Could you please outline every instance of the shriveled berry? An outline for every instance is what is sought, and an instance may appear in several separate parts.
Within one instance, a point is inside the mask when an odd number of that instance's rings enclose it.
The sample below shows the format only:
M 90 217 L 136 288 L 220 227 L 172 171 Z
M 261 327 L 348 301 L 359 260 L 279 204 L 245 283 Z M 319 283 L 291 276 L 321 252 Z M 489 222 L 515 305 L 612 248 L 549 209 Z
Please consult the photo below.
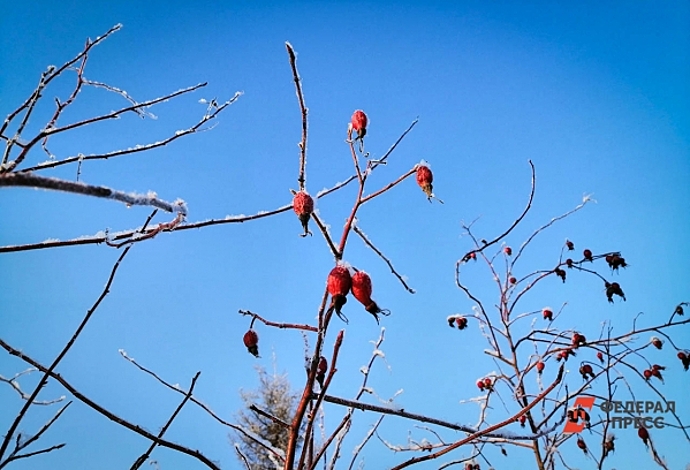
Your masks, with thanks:
M 372 314 L 379 324 L 379 319 L 378 314 L 386 316 L 390 315 L 390 311 L 379 308 L 377 304 L 371 299 L 372 289 L 372 284 L 370 276 L 365 271 L 357 271 L 352 278 L 352 283 L 351 288 L 353 295 L 358 301 L 364 305 L 366 311 Z
M 300 191 L 295 193 L 293 200 L 293 210 L 297 215 L 305 232 L 300 236 L 312 235 L 307 226 L 314 209 L 314 202 L 312 197 L 305 191 Z
M 347 323 L 347 319 L 341 312 L 342 307 L 347 301 L 347 296 L 352 286 L 352 278 L 347 267 L 339 264 L 331 270 L 328 276 L 327 283 L 327 289 L 332 298 L 331 306 L 339 316 L 342 319 Z
M 568 268 L 572 268 L 573 264 L 573 260 L 571 258 L 567 258 L 565 262 Z
M 466 317 L 462 316 L 455 318 L 455 321 L 459 330 L 462 330 L 466 328 L 468 324 L 468 321 Z
M 598 353 L 597 351 L 597 355 L 596 355 L 600 362 L 602 363 L 604 362 L 603 353 L 599 351 Z
M 626 298 L 625 295 L 617 281 L 612 283 L 605 282 L 606 295 L 609 302 L 613 304 L 613 296 L 616 295 L 620 296 L 625 302 Z
M 256 357 L 259 357 L 258 342 L 259 340 L 258 335 L 255 330 L 250 329 L 243 335 L 243 342 L 249 353 L 250 353 Z
M 325 357 L 321 356 L 318 363 L 317 368 L 316 375 L 316 379 L 319 384 L 321 388 L 323 388 L 323 384 L 328 367 L 328 363 Z
M 650 341 L 654 347 L 655 347 L 660 350 L 663 346 L 663 342 L 660 338 L 653 336 Z
M 572 241 L 568 240 L 566 240 L 566 245 L 569 251 L 570 250 L 574 250 L 574 243 Z
M 566 272 L 563 270 L 559 268 L 555 268 L 554 272 L 565 284 L 566 278 Z
M 591 250 L 587 249 L 586 248 L 583 252 L 584 259 L 591 261 L 593 260 L 593 255 Z
M 578 435 L 577 441 L 577 445 L 586 455 L 587 453 L 587 446 L 584 440 L 581 436 Z
M 604 447 L 604 456 L 608 456 L 609 453 L 614 451 L 615 450 L 615 446 L 614 442 L 616 437 L 612 434 L 608 434 L 605 440 L 603 445 Z

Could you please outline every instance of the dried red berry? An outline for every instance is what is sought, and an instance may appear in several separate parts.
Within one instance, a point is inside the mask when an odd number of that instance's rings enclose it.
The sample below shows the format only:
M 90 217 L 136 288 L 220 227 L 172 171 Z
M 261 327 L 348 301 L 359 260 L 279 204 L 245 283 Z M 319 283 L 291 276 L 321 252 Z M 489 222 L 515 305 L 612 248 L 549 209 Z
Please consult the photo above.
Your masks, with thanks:
M 542 374 L 543 370 L 544 370 L 545 366 L 544 362 L 540 361 L 536 364 L 537 373 Z
M 357 271 L 352 278 L 351 288 L 353 295 L 359 302 L 363 304 L 367 312 L 372 313 L 378 324 L 379 320 L 378 313 L 387 316 L 391 313 L 387 310 L 381 310 L 378 306 L 371 298 L 372 290 L 372 284 L 370 276 L 365 271 Z
M 480 391 L 484 391 L 485 387 L 484 385 L 484 381 L 483 379 L 479 379 L 476 384 Z
M 566 272 L 563 270 L 559 268 L 556 268 L 554 271 L 557 276 L 561 278 L 564 283 L 565 283 L 566 279 Z
M 250 353 L 256 357 L 259 357 L 258 342 L 259 338 L 255 330 L 250 329 L 243 335 L 243 342 L 249 353 Z
M 331 308 L 333 308 L 340 318 L 347 322 L 347 318 L 341 312 L 342 307 L 347 301 L 346 297 L 350 290 L 352 285 L 352 279 L 348 268 L 342 265 L 338 265 L 332 269 L 328 276 L 327 283 L 327 290 L 332 297 Z
M 545 319 L 551 321 L 553 320 L 553 313 L 551 309 L 545 308 L 544 308 L 542 312 L 544 320 Z
M 570 250 L 574 250 L 574 243 L 572 241 L 568 240 L 566 240 L 566 245 L 569 251 Z
M 595 379 L 595 375 L 593 371 L 592 366 L 588 364 L 582 364 L 579 370 L 584 380 L 586 380 L 589 378 Z
M 520 426 L 524 428 L 525 427 L 526 419 L 526 415 L 523 414 L 519 419 Z
M 586 337 L 583 335 L 579 333 L 575 332 L 572 337 L 572 343 L 575 348 L 580 347 L 578 346 L 582 345 L 586 344 Z
M 565 262 L 568 268 L 572 268 L 573 264 L 573 260 L 571 258 L 567 258 Z
M 578 435 L 577 441 L 577 445 L 586 455 L 587 453 L 587 446 L 585 442 L 582 437 Z
M 597 352 L 597 355 L 596 355 L 600 362 L 602 363 L 604 362 L 603 353 L 601 352 Z
M 487 378 L 484 379 L 484 387 L 489 390 L 493 389 L 492 388 L 493 383 L 492 379 L 487 377 Z
M 509 279 L 509 283 L 513 285 L 517 283 L 517 279 L 515 277 L 511 276 Z
M 316 379 L 319 384 L 321 388 L 323 388 L 323 384 L 328 367 L 328 363 L 325 357 L 321 356 L 317 368 L 316 375 Z
M 616 295 L 620 296 L 625 302 L 626 298 L 619 284 L 616 282 L 611 283 L 605 282 L 606 295 L 609 302 L 613 304 L 613 296 Z
M 648 445 L 649 435 L 648 430 L 643 426 L 645 425 L 641 425 L 638 429 L 638 437 L 640 437 L 645 445 L 646 446 Z
M 675 315 L 683 316 L 684 315 L 683 304 L 679 304 L 675 309 L 674 312 Z
M 417 183 L 426 195 L 429 200 L 433 197 L 433 174 L 428 166 L 421 164 L 417 166 L 416 175 L 416 179 Z
M 677 356 L 681 361 L 684 367 L 684 370 L 687 371 L 690 367 L 690 353 L 686 351 L 678 351 Z
M 366 114 L 361 110 L 356 110 L 353 114 L 351 118 L 351 128 L 357 132 L 357 139 L 361 140 L 366 135 L 368 122 L 368 118 Z
M 608 456 L 609 453 L 614 451 L 615 447 L 614 443 L 615 437 L 613 434 L 608 434 L 605 440 L 603 445 L 604 447 L 604 456 Z
M 583 252 L 583 255 L 586 260 L 591 261 L 593 260 L 593 255 L 591 250 L 587 249 L 586 248 Z
M 504 252 L 507 256 L 511 256 L 512 254 L 512 248 L 508 246 L 505 246 L 503 250 Z
M 645 380 L 649 380 L 652 376 L 653 374 L 651 370 L 647 369 L 646 368 L 643 372 L 643 373 Z
M 314 203 L 313 199 L 306 191 L 302 190 L 303 191 L 296 192 L 293 199 L 293 210 L 297 215 L 305 232 L 300 236 L 312 235 L 308 228 L 308 223 L 314 208 Z
M 653 336 L 650 341 L 654 347 L 655 347 L 660 350 L 663 346 L 663 342 L 660 338 Z
M 459 330 L 462 330 L 466 328 L 468 324 L 468 321 L 466 317 L 462 316 L 455 318 L 455 321 Z

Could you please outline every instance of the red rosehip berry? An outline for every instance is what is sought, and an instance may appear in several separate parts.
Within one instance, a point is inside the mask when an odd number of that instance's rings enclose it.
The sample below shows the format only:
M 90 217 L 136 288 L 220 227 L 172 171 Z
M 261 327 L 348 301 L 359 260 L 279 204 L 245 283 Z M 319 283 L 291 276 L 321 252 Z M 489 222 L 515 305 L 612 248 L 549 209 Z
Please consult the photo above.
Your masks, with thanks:
M 578 435 L 577 441 L 577 445 L 586 455 L 587 453 L 587 446 L 584 440 L 581 436 Z
M 663 342 L 660 338 L 653 336 L 650 341 L 654 347 L 655 347 L 660 350 L 661 350 L 663 346 Z
M 387 310 L 381 310 L 378 306 L 371 298 L 372 290 L 372 283 L 369 275 L 363 271 L 357 271 L 353 277 L 352 275 L 351 290 L 353 295 L 358 301 L 364 305 L 366 311 L 372 314 L 379 324 L 379 320 L 378 313 L 387 316 L 391 313 Z
M 433 174 L 429 167 L 425 165 L 419 164 L 416 171 L 416 179 L 417 183 L 422 190 L 427 196 L 430 201 L 433 196 Z
M 302 190 L 303 191 L 296 192 L 293 199 L 293 210 L 297 215 L 305 232 L 300 236 L 304 237 L 311 234 L 308 227 L 308 223 L 313 212 L 314 208 L 314 203 L 313 199 L 306 191 Z
M 581 345 L 586 344 L 586 337 L 583 335 L 579 333 L 575 332 L 572 337 L 572 343 L 575 348 L 579 347 Z
M 504 252 L 507 256 L 511 256 L 512 254 L 512 248 L 509 246 L 505 246 L 503 250 Z
M 690 367 L 690 353 L 686 351 L 678 351 L 677 356 L 681 361 L 683 365 L 685 372 L 686 370 L 687 372 Z
M 523 414 L 519 419 L 520 426 L 524 428 L 525 427 L 526 419 L 526 415 Z
M 586 380 L 589 378 L 595 379 L 595 375 L 593 371 L 592 366 L 588 364 L 582 364 L 579 370 L 584 380 Z
M 546 320 L 553 321 L 553 312 L 552 310 L 548 308 L 544 308 L 542 311 L 543 317 Z
M 597 355 L 596 355 L 600 362 L 602 363 L 604 362 L 603 353 L 599 351 L 598 353 L 597 351 Z
M 347 267 L 339 264 L 331 270 L 328 276 L 327 283 L 327 291 L 332 297 L 331 306 L 343 321 L 347 322 L 347 318 L 343 315 L 341 310 L 343 305 L 347 302 L 347 297 L 352 285 L 352 278 Z
M 647 369 L 646 368 L 643 372 L 643 373 L 645 380 L 649 380 L 652 376 L 653 374 L 651 370 Z
M 567 258 L 565 262 L 568 268 L 572 268 L 573 264 L 573 260 L 571 258 Z
M 563 270 L 559 268 L 555 268 L 554 273 L 560 278 L 564 284 L 566 280 L 566 272 Z
M 619 284 L 616 282 L 611 283 L 605 282 L 606 295 L 609 302 L 613 304 L 613 295 L 617 295 L 626 301 L 626 297 Z
M 316 379 L 319 384 L 321 388 L 323 388 L 323 384 L 328 367 L 328 363 L 325 357 L 321 356 L 318 363 L 317 368 L 316 375 Z
M 587 249 L 586 248 L 583 252 L 583 255 L 586 260 L 591 261 L 593 260 L 593 255 L 591 250 Z
M 517 279 L 515 277 L 511 276 L 509 279 L 510 284 L 514 285 L 515 284 L 517 283 Z
M 462 316 L 455 318 L 455 321 L 459 330 L 462 330 L 466 328 L 468 324 L 468 321 L 466 317 Z
M 255 330 L 250 329 L 243 335 L 243 342 L 249 353 L 250 353 L 256 357 L 259 357 L 258 342 L 259 340 L 258 335 Z
M 645 445 L 646 446 L 648 446 L 649 435 L 648 430 L 643 426 L 645 425 L 641 425 L 638 429 L 638 435 Z
M 574 243 L 572 241 L 568 240 L 566 240 L 566 245 L 569 251 L 570 250 L 574 250 Z
M 367 131 L 368 119 L 367 115 L 361 110 L 356 110 L 352 115 L 350 124 L 352 129 L 357 132 L 357 136 L 356 140 L 362 140 L 365 135 Z
M 479 391 L 484 391 L 485 387 L 484 385 L 484 381 L 483 379 L 479 379 L 476 383 L 477 387 L 481 390 Z
M 487 378 L 484 379 L 484 387 L 489 390 L 493 389 L 492 388 L 493 383 L 492 379 L 487 377 Z
M 612 434 L 608 434 L 605 440 L 603 445 L 604 447 L 604 456 L 608 456 L 609 453 L 614 451 L 615 449 L 615 443 L 614 445 L 615 436 Z
M 543 370 L 544 370 L 545 366 L 544 362 L 540 361 L 538 363 L 537 361 L 536 367 L 538 374 L 542 374 Z

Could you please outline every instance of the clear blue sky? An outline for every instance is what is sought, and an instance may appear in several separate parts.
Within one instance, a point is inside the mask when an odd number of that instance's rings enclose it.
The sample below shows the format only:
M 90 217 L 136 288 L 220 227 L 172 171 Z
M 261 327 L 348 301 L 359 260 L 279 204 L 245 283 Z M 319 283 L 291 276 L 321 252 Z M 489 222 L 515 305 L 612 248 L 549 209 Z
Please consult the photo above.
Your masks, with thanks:
M 572 273 L 565 285 L 552 279 L 522 305 L 525 311 L 569 303 L 559 325 L 597 337 L 602 319 L 613 319 L 615 331 L 624 332 L 639 311 L 642 325 L 663 322 L 679 301 L 690 300 L 687 264 L 690 259 L 690 7 L 687 2 L 581 2 L 576 8 L 563 2 L 311 2 L 258 5 L 253 2 L 1 2 L 0 9 L 0 112 L 4 117 L 29 96 L 45 66 L 70 60 L 85 43 L 120 22 L 125 27 L 92 52 L 85 76 L 120 87 L 141 101 L 207 80 L 208 88 L 153 109 L 158 120 L 125 119 L 100 124 L 53 141 L 51 150 L 59 157 L 111 150 L 157 140 L 195 123 L 205 110 L 199 98 L 227 100 L 238 90 L 245 94 L 217 120 L 215 128 L 149 153 L 84 164 L 82 180 L 128 191 L 155 191 L 164 199 L 184 198 L 189 207 L 189 222 L 274 209 L 289 202 L 297 182 L 300 117 L 284 44 L 287 39 L 295 47 L 310 115 L 307 186 L 312 194 L 350 176 L 353 166 L 343 139 L 352 110 L 365 109 L 371 122 L 366 144 L 373 157 L 381 156 L 417 115 L 420 123 L 370 181 L 372 190 L 392 180 L 423 158 L 433 165 L 435 192 L 446 204 L 429 204 L 412 179 L 361 210 L 360 224 L 418 292 L 408 295 L 378 257 L 353 237 L 345 259 L 373 276 L 375 300 L 394 313 L 383 321 L 387 338 L 383 346 L 390 369 L 379 363 L 372 374 L 372 386 L 383 399 L 404 388 L 396 402 L 407 410 L 468 424 L 476 422 L 476 407 L 458 402 L 476 395 L 475 380 L 496 368 L 481 352 L 486 344 L 475 327 L 461 333 L 446 326 L 446 315 L 470 311 L 472 305 L 454 285 L 454 262 L 472 247 L 461 235 L 460 221 L 477 219 L 476 234 L 489 239 L 501 232 L 524 207 L 529 188 L 529 158 L 535 163 L 538 183 L 534 209 L 507 243 L 517 247 L 537 226 L 577 205 L 587 193 L 598 201 L 542 236 L 522 263 L 520 276 L 532 269 L 553 267 L 565 237 L 596 252 L 621 250 L 631 267 L 619 276 L 629 301 L 607 304 L 600 281 Z M 240 407 L 238 390 L 256 387 L 255 364 L 286 371 L 296 388 L 304 384 L 302 335 L 260 327 L 262 359 L 249 357 L 240 340 L 249 323 L 236 310 L 250 309 L 278 321 L 313 322 L 332 261 L 322 236 L 302 239 L 295 214 L 287 213 L 266 220 L 167 234 L 134 247 L 123 264 L 110 294 L 59 371 L 82 391 L 123 416 L 156 432 L 180 400 L 120 358 L 118 348 L 185 388 L 196 370 L 202 371 L 196 394 L 227 419 Z M 119 252 L 109 247 L 93 245 L 0 255 L 0 337 L 45 363 L 54 357 L 98 295 Z M 139 227 L 150 211 L 113 202 L 25 189 L 0 190 L 0 246 Z M 76 403 L 43 442 L 67 442 L 67 448 L 14 465 L 18 469 L 94 467 L 115 470 L 130 465 L 149 443 Z M 367 361 L 379 327 L 352 299 L 338 374 L 329 392 L 351 398 L 360 383 L 359 367 Z M 168 438 L 196 447 L 225 468 L 239 468 L 224 429 L 189 405 L 169 431 Z M 663 390 L 689 422 L 688 379 L 670 350 L 664 349 L 653 360 L 670 366 Z M 85 90 L 63 122 L 114 109 L 122 103 L 101 90 Z M 639 441 L 620 432 L 619 450 L 605 468 L 653 467 Z M 317 203 L 322 216 L 338 235 L 355 193 L 351 187 Z M 658 447 L 674 469 L 688 464 L 689 445 L 670 430 L 658 431 Z M 36 132 L 50 115 L 54 96 L 67 97 L 72 76 L 45 91 L 45 102 L 28 127 Z M 376 440 L 365 451 L 367 468 L 385 468 L 410 456 L 386 452 Z M 0 386 L 0 429 L 6 429 L 19 404 L 16 392 Z M 491 305 L 496 297 L 487 272 L 478 266 L 467 267 L 477 292 Z M 380 434 L 391 442 L 404 445 L 410 424 L 387 417 Z M 344 453 L 347 459 L 376 416 L 359 413 Z M 191 468 L 190 459 L 162 449 L 153 454 L 163 468 Z M 22 429 L 30 433 L 48 418 L 50 410 L 34 408 Z M 6 377 L 25 368 L 24 364 L 0 353 L 0 374 Z M 511 467 L 531 465 L 530 455 L 511 449 Z M 326 408 L 326 423 L 330 429 L 343 416 L 340 409 Z M 63 167 L 43 174 L 73 179 L 77 169 Z M 575 466 L 592 465 L 568 442 Z M 676 343 L 690 349 L 690 334 L 679 330 Z M 48 399 L 65 393 L 52 384 L 41 396 Z M 507 468 L 498 451 L 488 454 L 497 468 Z M 570 381 L 579 384 L 578 361 L 571 363 Z M 331 346 L 339 324 L 334 323 L 326 343 Z M 412 438 L 432 437 L 415 429 Z M 36 151 L 31 164 L 46 158 Z M 506 412 L 497 406 L 495 422 Z

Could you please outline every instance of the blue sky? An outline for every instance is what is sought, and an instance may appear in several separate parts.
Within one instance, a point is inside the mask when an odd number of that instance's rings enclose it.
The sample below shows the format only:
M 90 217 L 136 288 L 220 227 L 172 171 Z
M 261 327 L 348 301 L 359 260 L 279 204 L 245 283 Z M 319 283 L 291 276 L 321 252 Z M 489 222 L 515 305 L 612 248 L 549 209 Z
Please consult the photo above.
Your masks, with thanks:
M 118 2 L 97 6 L 92 2 L 5 2 L 0 20 L 0 114 L 7 115 L 28 96 L 46 65 L 63 63 L 79 51 L 87 37 L 97 37 L 118 22 L 125 27 L 92 52 L 85 76 L 126 90 L 141 101 L 201 82 L 210 83 L 205 89 L 153 109 L 157 121 L 130 116 L 56 138 L 50 148 L 59 157 L 100 152 L 157 140 L 195 123 L 205 110 L 199 98 L 227 100 L 238 90 L 244 95 L 219 117 L 214 128 L 145 154 L 85 163 L 82 180 L 128 191 L 155 191 L 164 199 L 184 198 L 189 207 L 189 222 L 268 210 L 287 204 L 297 183 L 300 118 L 284 42 L 294 45 L 310 113 L 307 187 L 313 194 L 350 176 L 353 167 L 344 138 L 351 111 L 364 108 L 371 120 L 366 146 L 373 157 L 381 156 L 417 115 L 420 122 L 370 182 L 370 190 L 388 183 L 423 159 L 432 164 L 435 192 L 446 204 L 430 204 L 412 180 L 361 209 L 359 224 L 418 292 L 407 295 L 382 261 L 353 236 L 345 260 L 372 275 L 376 302 L 394 312 L 381 323 L 387 328 L 384 349 L 390 369 L 378 363 L 371 384 L 383 399 L 404 388 L 396 401 L 407 410 L 473 425 L 477 409 L 458 401 L 475 396 L 474 380 L 496 368 L 482 353 L 486 343 L 475 328 L 460 333 L 447 327 L 445 316 L 473 307 L 454 285 L 454 262 L 472 247 L 459 225 L 477 218 L 476 234 L 492 239 L 522 211 L 529 191 L 529 158 L 537 168 L 537 191 L 533 210 L 506 243 L 516 247 L 538 226 L 577 205 L 587 193 L 597 201 L 541 236 L 524 258 L 519 274 L 554 266 L 566 237 L 596 252 L 621 250 L 631 266 L 619 276 L 629 301 L 607 305 L 600 280 L 572 273 L 565 285 L 550 279 L 523 304 L 525 311 L 569 303 L 559 325 L 597 337 L 602 319 L 612 319 L 616 332 L 626 331 L 638 311 L 645 326 L 664 321 L 677 303 L 689 299 L 686 263 L 690 258 L 690 29 L 690 7 L 686 2 L 580 3 L 577 8 L 561 2 L 380 2 L 368 4 L 328 2 L 280 2 L 271 6 L 245 2 Z M 304 380 L 302 335 L 260 327 L 262 358 L 254 361 L 240 342 L 248 323 L 236 310 L 249 308 L 277 321 L 313 322 L 332 259 L 321 236 L 302 239 L 295 214 L 287 213 L 260 221 L 166 234 L 131 249 L 107 298 L 59 372 L 104 405 L 154 431 L 159 428 L 180 400 L 119 357 L 119 348 L 183 387 L 199 369 L 198 396 L 227 419 L 240 407 L 238 391 L 256 386 L 255 363 L 285 371 L 300 389 Z M 0 336 L 44 363 L 52 359 L 97 297 L 119 252 L 105 246 L 94 245 L 0 255 Z M 150 211 L 113 202 L 25 189 L 3 189 L 0 193 L 0 246 L 136 228 Z M 68 468 L 84 464 L 106 469 L 128 466 L 149 444 L 77 404 L 45 439 L 69 443 L 64 450 L 16 464 L 15 468 Z M 360 383 L 359 367 L 367 361 L 380 328 L 353 302 L 347 306 L 350 325 L 333 324 L 326 343 L 331 347 L 337 327 L 347 328 L 342 360 L 330 393 L 351 398 Z M 199 448 L 226 468 L 238 467 L 225 431 L 190 405 L 171 428 L 169 438 Z M 100 90 L 86 89 L 63 118 L 65 123 L 120 107 L 121 100 Z M 352 187 L 317 202 L 320 214 L 338 235 L 355 195 Z M 653 358 L 670 366 L 663 390 L 679 402 L 688 379 L 668 349 Z M 638 440 L 620 433 L 621 445 L 608 466 L 622 468 L 648 458 Z M 38 131 L 53 112 L 51 98 L 69 94 L 73 75 L 50 87 L 28 129 Z M 658 446 L 673 468 L 685 466 L 688 443 L 666 429 Z M 465 268 L 475 290 L 492 305 L 496 297 L 489 273 L 478 265 Z M 387 452 L 375 440 L 365 453 L 367 468 L 385 468 L 408 457 Z M 18 395 L 5 385 L 1 389 L 0 428 L 5 428 L 19 405 Z M 380 433 L 391 442 L 404 444 L 410 424 L 386 417 Z M 358 413 L 345 455 L 359 442 L 376 416 Z M 190 465 L 188 458 L 160 449 L 153 454 L 163 468 Z M 24 364 L 0 354 L 0 374 L 6 377 L 24 369 Z M 35 408 L 23 428 L 29 433 L 47 419 L 51 411 Z M 67 166 L 43 174 L 73 179 L 77 169 Z M 340 421 L 341 410 L 326 408 L 327 426 Z M 678 344 L 690 348 L 688 330 L 675 332 Z M 530 455 L 513 450 L 510 457 L 528 465 Z M 65 393 L 51 384 L 41 396 L 52 397 Z M 571 449 L 575 466 L 591 465 Z M 505 466 L 497 452 L 489 455 L 497 469 Z M 690 418 L 689 405 L 678 403 L 680 416 Z M 46 156 L 36 151 L 28 160 L 37 164 Z M 574 361 L 569 380 L 580 383 Z M 431 437 L 413 429 L 414 438 Z

